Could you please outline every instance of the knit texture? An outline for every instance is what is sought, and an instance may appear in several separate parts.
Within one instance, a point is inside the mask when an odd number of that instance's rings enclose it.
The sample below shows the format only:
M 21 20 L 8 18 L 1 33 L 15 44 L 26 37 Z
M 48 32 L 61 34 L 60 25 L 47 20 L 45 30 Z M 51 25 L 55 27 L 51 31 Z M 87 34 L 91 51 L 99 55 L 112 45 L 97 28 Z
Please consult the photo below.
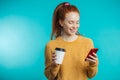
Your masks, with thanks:
M 92 78 L 97 73 L 98 69 L 98 61 L 96 64 L 92 65 L 89 64 L 89 62 L 85 61 L 85 59 L 87 55 L 90 50 L 90 49 L 94 47 L 93 45 L 93 41 L 91 39 L 80 36 L 78 36 L 77 39 L 71 42 L 64 41 L 62 38 L 63 37 L 59 37 L 54 40 L 52 40 L 48 43 L 47 43 L 45 51 L 45 74 L 48 79 L 49 80 L 87 80 L 88 78 Z M 52 54 L 55 50 L 56 47 L 60 48 L 64 48 L 66 50 L 65 55 L 63 61 L 64 62 L 60 65 L 55 66 L 51 65 L 52 63 Z

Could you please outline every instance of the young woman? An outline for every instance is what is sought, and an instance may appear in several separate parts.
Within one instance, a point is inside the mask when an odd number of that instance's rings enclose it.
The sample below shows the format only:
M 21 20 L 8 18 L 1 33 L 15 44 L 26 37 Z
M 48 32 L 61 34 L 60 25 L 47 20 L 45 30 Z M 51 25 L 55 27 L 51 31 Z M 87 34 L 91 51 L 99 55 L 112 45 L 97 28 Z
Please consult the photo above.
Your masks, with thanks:
M 48 79 L 49 80 L 87 80 L 88 78 L 92 78 L 97 73 L 98 69 L 98 59 L 96 54 L 94 53 L 93 57 L 92 55 L 88 56 L 91 58 L 86 58 L 86 57 L 89 52 L 91 48 L 94 48 L 92 40 L 88 38 L 81 36 L 78 31 L 80 19 L 80 15 L 79 11 L 75 6 L 70 4 L 71 3 L 65 2 L 60 4 L 59 4 L 56 8 L 53 15 L 52 30 L 51 41 L 48 42 L 50 43 L 47 43 L 45 51 L 45 74 Z M 58 64 L 55 62 L 56 58 L 55 48 L 57 47 L 66 49 L 65 50 L 65 55 L 62 64 Z

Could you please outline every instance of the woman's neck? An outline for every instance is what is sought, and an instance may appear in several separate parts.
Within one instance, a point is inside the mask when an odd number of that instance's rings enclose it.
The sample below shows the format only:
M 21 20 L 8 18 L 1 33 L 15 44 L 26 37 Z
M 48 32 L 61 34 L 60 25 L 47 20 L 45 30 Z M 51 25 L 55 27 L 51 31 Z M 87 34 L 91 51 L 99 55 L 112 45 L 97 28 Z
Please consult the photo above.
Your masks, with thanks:
M 62 34 L 61 36 L 64 41 L 71 42 L 77 39 L 78 36 L 75 34 L 76 35 L 72 35 Z

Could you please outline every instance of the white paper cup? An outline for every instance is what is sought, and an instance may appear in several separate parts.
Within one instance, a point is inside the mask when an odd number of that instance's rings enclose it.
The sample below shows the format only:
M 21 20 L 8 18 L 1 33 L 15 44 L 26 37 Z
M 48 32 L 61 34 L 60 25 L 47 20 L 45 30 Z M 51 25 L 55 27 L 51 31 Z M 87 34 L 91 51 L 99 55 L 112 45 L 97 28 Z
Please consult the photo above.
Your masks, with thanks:
M 65 50 L 62 48 L 57 48 L 55 49 L 56 57 L 56 61 L 55 59 L 56 64 L 62 64 L 65 53 Z

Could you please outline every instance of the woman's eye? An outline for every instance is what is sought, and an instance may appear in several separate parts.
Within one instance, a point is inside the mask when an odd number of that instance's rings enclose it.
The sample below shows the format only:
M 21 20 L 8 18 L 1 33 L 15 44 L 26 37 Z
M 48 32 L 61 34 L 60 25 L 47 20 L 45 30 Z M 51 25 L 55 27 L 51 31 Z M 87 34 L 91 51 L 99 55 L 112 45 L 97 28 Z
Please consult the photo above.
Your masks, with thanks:
M 69 22 L 69 24 L 73 24 L 73 22 Z

